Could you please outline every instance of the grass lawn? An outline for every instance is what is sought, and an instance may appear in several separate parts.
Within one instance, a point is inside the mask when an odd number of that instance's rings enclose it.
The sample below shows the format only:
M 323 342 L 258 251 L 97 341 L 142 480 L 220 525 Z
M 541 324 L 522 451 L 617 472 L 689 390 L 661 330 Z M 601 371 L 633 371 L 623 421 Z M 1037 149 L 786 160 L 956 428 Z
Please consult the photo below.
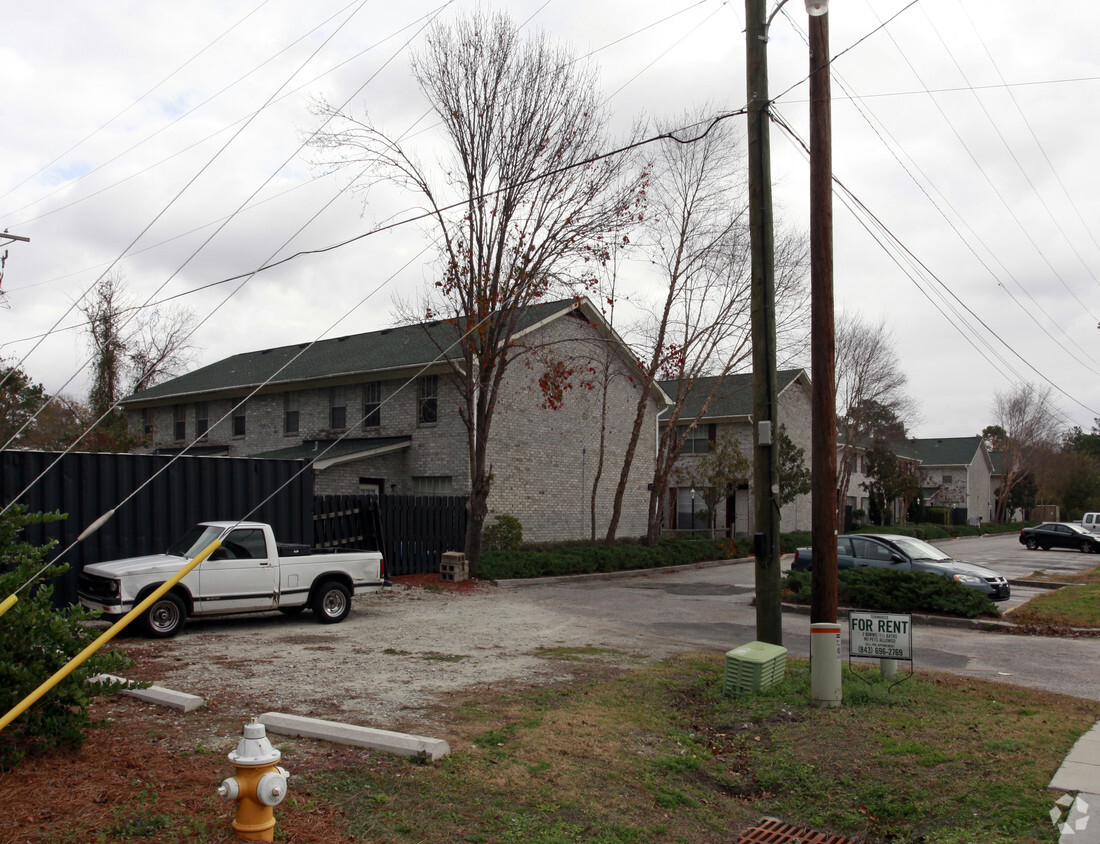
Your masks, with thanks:
M 1083 628 L 1100 628 L 1100 565 L 1088 571 L 1072 574 L 1059 574 L 1056 579 L 1072 585 L 1036 597 L 1011 612 L 1010 620 L 1024 624 L 1063 626 Z
M 1045 786 L 1078 736 L 1100 718 L 1100 703 L 925 671 L 891 689 L 877 681 L 877 667 L 845 672 L 844 707 L 832 711 L 810 708 L 808 664 L 791 659 L 786 681 L 761 695 L 742 698 L 722 697 L 724 657 L 710 654 L 678 657 L 657 665 L 610 673 L 605 665 L 593 663 L 588 680 L 552 688 L 531 688 L 453 698 L 448 718 L 453 755 L 431 766 L 379 755 L 370 765 L 308 776 L 310 793 L 346 817 L 348 833 L 358 840 L 377 842 L 603 842 L 729 842 L 735 832 L 768 815 L 823 831 L 890 842 L 1054 842 L 1057 838 L 1048 814 L 1056 797 Z M 585 662 L 595 655 L 562 653 L 559 658 Z

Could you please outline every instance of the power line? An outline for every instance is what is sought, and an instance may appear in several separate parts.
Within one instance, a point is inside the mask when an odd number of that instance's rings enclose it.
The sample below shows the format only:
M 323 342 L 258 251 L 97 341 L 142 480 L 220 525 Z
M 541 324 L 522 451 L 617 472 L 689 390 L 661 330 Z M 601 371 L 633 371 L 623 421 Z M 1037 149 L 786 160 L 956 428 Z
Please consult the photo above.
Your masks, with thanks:
M 114 122 L 179 73 L 267 4 L 271 0 L 262 0 L 262 2 L 234 23 L 204 47 L 163 78 L 147 91 L 112 117 L 43 166 L 0 196 L 1 201 L 13 192 L 57 163 Z
M 902 254 L 919 266 L 923 274 L 937 285 L 962 307 L 971 318 L 1042 380 L 1074 403 L 1091 413 L 1100 416 L 1100 412 L 1088 407 L 1045 375 L 995 331 L 912 252 L 849 188 L 834 174 L 833 183 L 841 192 L 837 195 L 851 208 L 855 208 L 873 222 L 876 228 L 887 236 L 889 243 Z M 772 113 L 773 120 L 801 149 L 808 158 L 809 146 L 780 115 Z M 910 274 L 905 273 L 926 298 L 930 295 Z M 893 258 L 891 251 L 883 246 L 885 252 Z M 877 243 L 883 247 L 882 241 L 875 237 Z M 947 321 L 957 328 L 952 321 Z

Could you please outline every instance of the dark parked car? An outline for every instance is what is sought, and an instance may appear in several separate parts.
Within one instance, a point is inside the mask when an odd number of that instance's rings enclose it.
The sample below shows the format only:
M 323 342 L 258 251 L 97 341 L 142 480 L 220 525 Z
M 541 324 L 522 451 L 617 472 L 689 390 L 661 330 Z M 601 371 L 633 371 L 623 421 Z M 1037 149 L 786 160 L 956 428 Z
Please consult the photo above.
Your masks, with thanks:
M 1007 600 L 1010 596 L 1010 588 L 1004 576 L 983 566 L 956 560 L 934 546 L 922 540 L 900 535 L 850 534 L 837 537 L 838 568 L 883 567 L 898 571 L 922 571 L 948 576 L 969 587 L 977 589 L 993 600 Z M 795 571 L 810 571 L 812 554 L 811 548 L 798 548 L 791 568 Z
M 1025 528 L 1020 532 L 1019 542 L 1032 550 L 1039 548 L 1046 550 L 1053 548 L 1065 548 L 1090 553 L 1100 552 L 1100 535 L 1092 533 L 1078 525 L 1069 523 L 1045 522 L 1035 527 Z

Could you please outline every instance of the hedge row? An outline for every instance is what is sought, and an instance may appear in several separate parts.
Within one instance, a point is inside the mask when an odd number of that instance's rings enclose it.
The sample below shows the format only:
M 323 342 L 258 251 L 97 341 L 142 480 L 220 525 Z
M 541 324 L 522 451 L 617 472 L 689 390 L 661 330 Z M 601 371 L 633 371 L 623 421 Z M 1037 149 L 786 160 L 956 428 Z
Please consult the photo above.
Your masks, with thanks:
M 734 559 L 751 551 L 732 540 L 724 539 L 663 539 L 654 547 L 628 543 L 609 546 L 590 544 L 561 546 L 550 549 L 507 550 L 487 551 L 482 555 L 477 577 L 490 580 L 540 577 L 646 569 L 711 560 Z
M 960 525 L 947 527 L 929 523 L 902 526 L 896 525 L 885 526 L 865 525 L 852 530 L 857 533 L 881 533 L 903 535 L 926 540 L 979 536 L 989 534 L 1018 533 L 1025 525 L 1020 523 L 1004 524 L 988 524 L 984 523 L 980 526 Z
M 925 572 L 903 572 L 880 568 L 845 569 L 838 573 L 838 605 L 850 608 L 890 612 L 922 612 L 960 616 L 968 618 L 987 617 L 1000 617 L 1000 611 L 990 599 L 976 590 L 961 584 L 949 577 Z M 783 601 L 809 605 L 811 593 L 811 572 L 789 572 L 782 584 Z

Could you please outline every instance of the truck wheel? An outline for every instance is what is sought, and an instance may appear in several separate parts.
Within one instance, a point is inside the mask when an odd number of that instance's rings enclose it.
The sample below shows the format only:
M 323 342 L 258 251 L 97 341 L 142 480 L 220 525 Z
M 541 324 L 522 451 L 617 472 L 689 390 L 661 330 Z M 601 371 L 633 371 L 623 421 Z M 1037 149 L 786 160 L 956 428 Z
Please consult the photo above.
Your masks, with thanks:
M 330 624 L 342 621 L 349 614 L 351 602 L 351 593 L 343 584 L 333 581 L 322 583 L 315 593 L 312 602 L 312 610 L 315 616 L 321 623 Z
M 172 593 L 167 593 L 146 610 L 141 619 L 141 624 L 144 634 L 149 638 L 169 638 L 178 634 L 183 628 L 186 618 L 186 611 L 183 601 L 176 595 Z

